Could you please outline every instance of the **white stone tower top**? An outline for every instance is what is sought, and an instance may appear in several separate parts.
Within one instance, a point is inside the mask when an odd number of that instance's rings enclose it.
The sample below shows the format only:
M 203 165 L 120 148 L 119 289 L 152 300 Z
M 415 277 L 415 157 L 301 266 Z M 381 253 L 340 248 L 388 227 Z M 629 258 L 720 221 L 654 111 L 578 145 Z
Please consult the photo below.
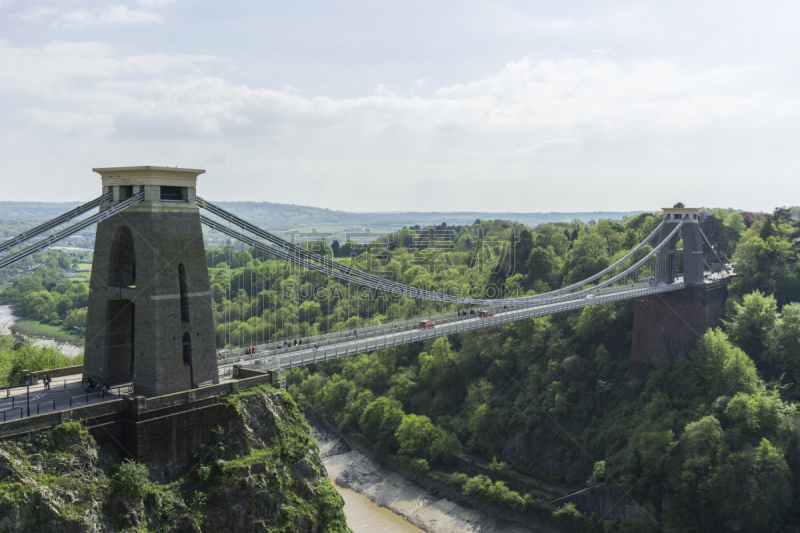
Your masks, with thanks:
M 695 223 L 699 222 L 699 208 L 687 207 L 681 208 L 662 208 L 664 215 L 664 220 L 678 220 L 685 219 L 689 223 Z
M 133 166 L 125 167 L 94 168 L 93 171 L 101 175 L 103 187 L 142 185 L 150 185 L 188 187 L 195 188 L 198 175 L 206 172 L 204 170 L 173 167 L 147 166 Z

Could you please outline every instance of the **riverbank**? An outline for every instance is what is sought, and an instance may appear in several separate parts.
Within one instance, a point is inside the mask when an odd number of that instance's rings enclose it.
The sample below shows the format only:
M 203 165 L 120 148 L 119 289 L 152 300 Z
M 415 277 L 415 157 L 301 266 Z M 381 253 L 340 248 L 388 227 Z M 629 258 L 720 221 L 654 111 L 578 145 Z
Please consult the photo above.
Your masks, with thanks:
M 312 434 L 319 442 L 320 454 L 330 477 L 340 484 L 364 496 L 381 507 L 388 509 L 408 522 L 428 533 L 440 532 L 465 533 L 479 532 L 486 533 L 556 533 L 552 529 L 529 522 L 523 524 L 510 521 L 506 522 L 455 502 L 435 495 L 406 478 L 370 459 L 358 451 L 350 450 L 346 444 L 310 419 Z
M 9 335 L 12 328 L 16 329 L 21 333 L 32 339 L 32 344 L 36 346 L 43 346 L 55 348 L 65 355 L 72 357 L 83 354 L 84 350 L 83 345 L 78 345 L 79 341 L 66 334 L 59 335 L 56 327 L 51 331 L 37 322 L 33 324 L 34 321 L 24 320 L 14 314 L 11 305 L 0 305 L 0 335 Z

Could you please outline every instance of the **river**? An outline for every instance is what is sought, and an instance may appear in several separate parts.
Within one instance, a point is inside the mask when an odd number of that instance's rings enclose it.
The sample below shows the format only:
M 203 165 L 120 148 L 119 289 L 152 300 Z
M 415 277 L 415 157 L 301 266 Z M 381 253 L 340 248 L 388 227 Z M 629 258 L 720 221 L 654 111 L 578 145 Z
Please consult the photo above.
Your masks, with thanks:
M 424 533 L 424 531 L 416 527 L 385 508 L 379 506 L 360 494 L 339 484 L 335 479 L 330 479 L 345 501 L 344 510 L 348 525 L 355 533 Z
M 65 355 L 72 357 L 83 354 L 84 348 L 70 344 L 56 342 L 51 339 L 41 339 L 37 338 L 32 340 L 32 344 L 36 346 L 44 346 L 56 348 Z M 10 334 L 11 326 L 20 318 L 15 316 L 10 305 L 0 305 L 0 334 L 6 335 Z

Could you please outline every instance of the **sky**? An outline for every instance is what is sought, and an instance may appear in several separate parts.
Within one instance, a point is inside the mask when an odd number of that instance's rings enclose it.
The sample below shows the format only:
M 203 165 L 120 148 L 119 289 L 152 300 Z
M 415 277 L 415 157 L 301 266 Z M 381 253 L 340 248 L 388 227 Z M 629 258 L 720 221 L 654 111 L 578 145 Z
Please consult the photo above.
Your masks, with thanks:
M 198 182 L 198 194 L 211 200 L 280 202 L 350 211 L 466 211 L 505 212 L 654 210 L 681 201 L 688 205 L 771 211 L 775 206 L 800 204 L 800 137 L 799 4 L 790 2 L 688 1 L 527 1 L 419 0 L 358 2 L 173 0 L 27 2 L 0 0 L 0 201 L 89 201 L 102 191 L 93 167 L 155 165 L 206 169 Z

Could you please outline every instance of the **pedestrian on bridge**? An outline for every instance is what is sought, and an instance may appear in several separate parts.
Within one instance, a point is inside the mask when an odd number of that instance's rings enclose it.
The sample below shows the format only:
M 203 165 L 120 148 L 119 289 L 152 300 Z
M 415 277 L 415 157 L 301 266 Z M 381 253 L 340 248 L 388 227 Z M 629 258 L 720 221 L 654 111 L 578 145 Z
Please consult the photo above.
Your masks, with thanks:
M 49 384 L 50 382 L 50 381 L 49 377 L 45 374 L 43 378 L 44 388 L 45 390 L 49 390 L 50 388 Z

